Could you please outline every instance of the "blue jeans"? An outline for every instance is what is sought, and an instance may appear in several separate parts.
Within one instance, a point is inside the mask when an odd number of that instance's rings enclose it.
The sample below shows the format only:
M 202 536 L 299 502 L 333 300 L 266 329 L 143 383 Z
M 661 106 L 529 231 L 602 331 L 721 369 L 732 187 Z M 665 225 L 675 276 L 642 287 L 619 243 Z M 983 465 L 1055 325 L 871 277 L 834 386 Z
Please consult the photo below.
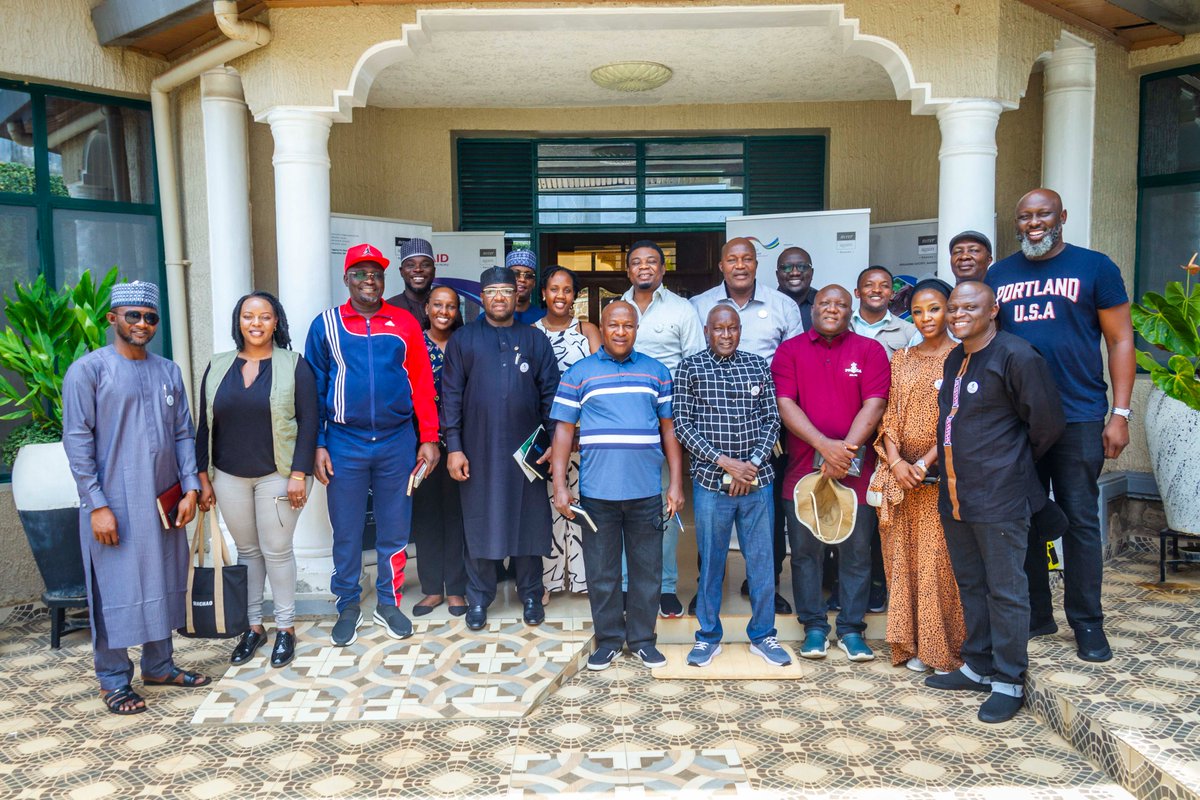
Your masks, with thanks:
M 838 553 L 838 574 L 841 609 L 837 618 L 837 636 L 866 631 L 865 614 L 868 609 L 871 567 L 870 542 L 878 520 L 874 507 L 858 505 L 855 525 L 848 539 L 835 546 Z M 785 500 L 788 517 L 787 527 L 792 549 L 792 579 L 794 600 L 798 619 L 806 631 L 818 630 L 828 634 L 830 630 L 825 603 L 822 596 L 822 574 L 826 545 L 796 518 L 794 501 Z
M 597 526 L 597 532 L 585 531 L 582 541 L 586 575 L 588 579 L 588 597 L 597 645 L 619 650 L 624 642 L 633 651 L 656 643 L 655 627 L 660 599 L 662 536 L 661 496 L 655 495 L 647 498 L 613 501 L 581 497 L 581 504 Z M 623 548 L 629 555 L 629 586 L 623 611 L 621 592 L 621 556 Z
M 732 529 L 736 522 L 738 541 L 745 561 L 753 614 L 747 626 L 747 633 L 752 643 L 776 635 L 774 601 L 773 495 L 769 484 L 740 497 L 703 488 L 698 482 L 693 481 L 696 532 L 701 563 L 697 600 L 697 615 L 700 625 L 696 640 L 714 644 L 721 642 L 723 631 L 720 618 L 723 582 Z
M 1055 501 L 1066 514 L 1070 524 L 1063 535 L 1064 610 L 1072 629 L 1102 626 L 1101 588 L 1103 576 L 1103 547 L 1099 524 L 1099 490 L 1097 482 L 1104 464 L 1103 441 L 1104 422 L 1067 423 L 1062 435 L 1037 464 L 1039 476 L 1046 487 L 1053 489 Z M 1032 620 L 1035 625 L 1053 620 L 1053 606 L 1044 543 L 1049 535 L 1047 531 L 1036 531 L 1031 527 L 1025 569 L 1028 578 Z

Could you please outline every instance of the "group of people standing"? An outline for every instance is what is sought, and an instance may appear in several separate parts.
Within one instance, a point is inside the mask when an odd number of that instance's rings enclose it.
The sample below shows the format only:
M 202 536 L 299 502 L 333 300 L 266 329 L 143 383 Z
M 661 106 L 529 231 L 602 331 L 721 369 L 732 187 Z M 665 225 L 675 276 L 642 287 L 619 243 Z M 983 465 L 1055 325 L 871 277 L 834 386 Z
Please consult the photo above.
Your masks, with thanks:
M 291 350 L 286 314 L 274 296 L 255 291 L 233 310 L 234 351 L 215 355 L 202 380 L 195 438 L 178 367 L 145 351 L 158 323 L 156 287 L 141 282 L 114 287 L 110 315 L 116 342 L 72 365 L 64 385 L 64 439 L 79 488 L 97 673 L 106 705 L 116 714 L 144 712 L 124 648 L 143 643 L 143 683 L 203 687 L 210 678 L 174 666 L 169 634 L 182 623 L 187 551 L 180 528 L 217 502 L 249 573 L 249 629 L 236 644 L 230 662 L 244 664 L 268 641 L 261 608 L 266 580 L 272 584 L 276 635 L 269 663 L 281 668 L 294 658 L 295 560 L 290 540 L 314 478 L 328 487 L 337 611 L 331 643 L 351 645 L 361 624 L 362 542 L 369 493 L 376 521 L 376 622 L 394 639 L 412 636 L 412 623 L 400 609 L 410 534 L 423 594 L 412 613 L 423 616 L 444 603 L 474 631 L 484 627 L 502 575 L 513 575 L 527 625 L 538 625 L 553 591 L 587 592 L 596 633 L 588 668 L 604 669 L 627 648 L 648 668 L 667 663 L 656 645 L 656 616 L 679 617 L 677 542 L 689 464 L 698 550 L 697 634 L 687 663 L 702 668 L 720 654 L 722 589 L 733 530 L 746 563 L 750 648 L 770 665 L 788 665 L 792 656 L 778 641 L 774 615 L 795 612 L 805 631 L 800 657 L 825 658 L 835 608 L 837 645 L 852 662 L 872 660 L 864 618 L 890 589 L 888 633 L 893 663 L 924 673 L 934 689 L 987 691 L 979 719 L 1003 722 L 1021 707 L 1028 638 L 1054 632 L 1044 542 L 1064 537 L 1066 611 L 1082 659 L 1110 659 L 1099 598 L 1101 565 L 1096 483 L 1103 461 L 1125 447 L 1134 364 L 1128 301 L 1118 270 L 1104 255 L 1064 243 L 1061 198 L 1037 189 L 1018 203 L 1016 222 L 1021 251 L 992 266 L 988 237 L 968 230 L 949 242 L 956 287 L 934 277 L 920 280 L 910 296 L 911 323 L 891 313 L 893 278 L 883 266 L 864 269 L 854 288 L 813 288 L 814 264 L 805 249 L 790 247 L 777 258 L 777 288 L 760 281 L 754 243 L 734 238 L 722 247 L 719 285 L 688 301 L 663 286 L 667 259 L 654 241 L 635 242 L 626 256 L 630 290 L 604 307 L 599 326 L 575 319 L 578 278 L 560 265 L 538 271 L 533 252 L 518 250 L 480 276 L 482 314 L 466 325 L 455 289 L 437 283 L 431 244 L 413 238 L 399 252 L 403 292 L 384 300 L 387 257 L 367 243 L 348 250 L 343 273 L 349 299 L 311 322 L 303 357 Z M 850 498 L 853 529 L 832 549 L 809 530 L 816 475 Z M 540 434 L 551 481 L 530 480 L 513 455 Z M 153 495 L 177 480 L 184 496 L 165 534 L 153 514 Z M 1107 343 L 1114 401 L 1111 419 L 1098 344 Z M 777 590 L 790 545 L 792 602 Z M 544 309 L 531 303 L 539 282 Z

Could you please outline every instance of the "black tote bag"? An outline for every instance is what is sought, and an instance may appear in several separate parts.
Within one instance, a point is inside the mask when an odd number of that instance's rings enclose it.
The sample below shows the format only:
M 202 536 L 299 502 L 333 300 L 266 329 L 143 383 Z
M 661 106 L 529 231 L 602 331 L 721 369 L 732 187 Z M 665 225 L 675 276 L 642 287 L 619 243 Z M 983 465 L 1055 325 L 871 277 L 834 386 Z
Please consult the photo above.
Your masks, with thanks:
M 237 637 L 249 629 L 247 594 L 248 582 L 246 565 L 231 565 L 232 559 L 217 524 L 215 509 L 210 515 L 204 511 L 200 511 L 190 550 L 186 602 L 186 624 L 176 632 L 185 637 L 221 639 Z M 208 516 L 213 552 L 213 567 L 204 567 L 204 524 Z

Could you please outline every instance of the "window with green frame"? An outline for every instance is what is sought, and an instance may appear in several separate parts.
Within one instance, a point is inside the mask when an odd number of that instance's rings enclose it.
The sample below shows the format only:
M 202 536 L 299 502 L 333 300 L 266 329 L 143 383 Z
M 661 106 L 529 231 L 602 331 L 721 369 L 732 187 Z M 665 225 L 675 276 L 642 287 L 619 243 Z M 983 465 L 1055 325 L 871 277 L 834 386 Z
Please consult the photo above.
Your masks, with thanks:
M 52 286 L 75 283 L 86 269 L 102 275 L 115 265 L 124 279 L 153 281 L 162 288 L 164 322 L 151 348 L 169 357 L 169 320 L 166 316 L 165 274 L 150 109 L 146 102 L 13 81 L 0 81 L 0 292 L 9 293 L 14 282 L 31 280 L 43 273 Z
M 457 143 L 459 226 L 461 230 L 710 230 L 723 228 L 727 216 L 824 209 L 826 137 L 782 135 L 675 138 L 602 138 L 516 139 L 460 138 Z
M 1183 272 L 1179 269 L 1200 246 L 1200 65 L 1143 76 L 1141 86 L 1138 186 L 1137 246 L 1134 293 L 1138 299 L 1147 291 L 1162 291 L 1167 281 L 1182 280 Z

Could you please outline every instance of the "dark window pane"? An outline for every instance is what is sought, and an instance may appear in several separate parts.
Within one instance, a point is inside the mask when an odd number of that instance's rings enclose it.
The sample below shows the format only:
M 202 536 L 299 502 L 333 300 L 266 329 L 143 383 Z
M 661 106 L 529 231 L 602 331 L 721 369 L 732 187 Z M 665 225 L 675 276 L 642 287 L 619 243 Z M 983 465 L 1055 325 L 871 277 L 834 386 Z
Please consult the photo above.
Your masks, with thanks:
M 597 210 L 573 210 L 571 211 L 539 211 L 539 225 L 631 225 L 637 222 L 637 215 L 635 211 L 623 212 L 605 212 Z
M 47 95 L 46 102 L 48 147 L 51 174 L 61 177 L 70 196 L 75 198 L 140 203 L 154 203 L 151 123 L 149 111 L 114 105 L 105 105 Z
M 1179 265 L 1186 264 L 1200 241 L 1200 182 L 1168 187 L 1144 188 L 1141 193 L 1137 262 L 1136 299 L 1140 299 L 1146 291 L 1162 292 L 1169 281 L 1185 281 L 1186 274 Z M 1139 338 L 1139 347 L 1157 355 L 1156 351 Z M 1164 362 L 1168 354 L 1162 353 Z
M 37 227 L 36 212 L 35 208 L 0 205 L 0 294 L 9 295 L 15 282 L 25 283 L 34 280 L 38 272 Z M 15 428 L 29 420 L 0 420 L 0 442 Z M 0 302 L 0 330 L 8 324 Z M 13 374 L 5 372 L 5 376 L 19 388 L 22 384 Z M 11 471 L 11 464 L 0 464 L 0 472 L 6 474 Z M 14 410 L 6 407 L 5 411 Z
M 736 156 L 741 157 L 744 150 L 743 142 L 648 142 L 645 147 L 646 157 L 665 156 Z
M 33 133 L 31 99 L 28 93 L 0 88 L 0 193 L 32 194 L 35 190 Z
M 743 210 L 739 208 L 735 210 L 689 211 L 655 212 L 647 211 L 646 216 L 646 224 L 689 224 L 712 223 L 724 223 L 727 217 L 741 215 Z
M 75 284 L 85 270 L 91 270 L 94 280 L 100 280 L 114 264 L 119 268 L 120 279 L 148 281 L 159 285 L 161 301 L 160 314 L 166 315 L 166 293 L 160 277 L 161 257 L 158 246 L 157 218 L 153 216 L 91 212 L 59 209 L 54 211 L 53 221 L 55 254 L 59 285 Z M 151 351 L 162 354 L 166 327 L 160 325 L 157 336 L 150 346 Z
M 646 160 L 646 174 L 651 175 L 743 175 L 743 161 L 740 156 L 733 159 L 726 158 L 716 159 Z
M 636 146 L 632 143 L 611 142 L 607 143 L 540 143 L 537 148 L 537 155 L 539 159 L 546 158 L 596 158 L 619 159 L 633 159 L 636 155 Z
M 1191 72 L 1149 80 L 1144 85 L 1141 127 L 1141 153 L 1140 174 L 1144 176 L 1163 175 L 1200 169 L 1200 66 Z
M 743 195 L 739 192 L 718 192 L 702 193 L 665 192 L 647 195 L 646 200 L 646 208 L 728 208 L 737 210 L 730 212 L 740 214 L 743 207 Z

